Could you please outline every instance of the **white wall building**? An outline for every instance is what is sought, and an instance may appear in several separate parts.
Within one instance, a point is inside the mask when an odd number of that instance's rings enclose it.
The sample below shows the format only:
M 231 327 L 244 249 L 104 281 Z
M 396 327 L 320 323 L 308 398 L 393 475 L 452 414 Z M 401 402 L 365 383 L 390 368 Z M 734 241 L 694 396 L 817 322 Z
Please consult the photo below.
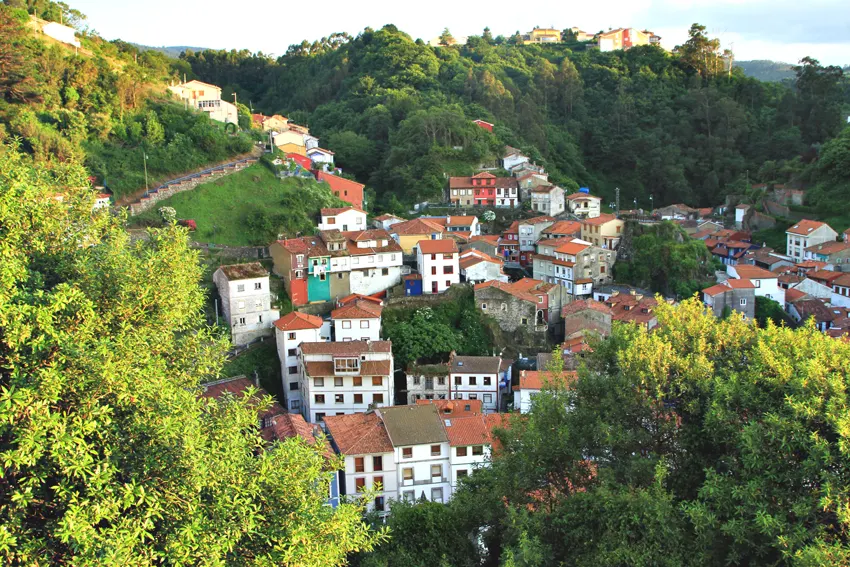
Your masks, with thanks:
M 329 208 L 321 209 L 321 221 L 317 227 L 320 231 L 337 229 L 342 232 L 353 231 L 361 231 L 367 229 L 367 216 L 366 212 L 354 207 L 344 207 L 340 208 Z
M 479 415 L 464 417 L 450 417 L 443 420 L 450 446 L 450 482 L 452 494 L 457 488 L 460 482 L 473 474 L 475 470 L 488 466 L 491 458 L 491 450 L 492 444 L 488 416 Z
M 324 342 L 329 340 L 329 332 L 323 333 L 323 328 L 329 328 L 321 318 L 316 316 L 297 312 L 291 312 L 274 322 L 277 350 L 281 365 L 282 387 L 285 399 L 286 410 L 292 413 L 301 413 L 301 403 L 300 384 L 303 378 L 303 372 L 299 357 L 299 346 L 305 342 Z
M 533 218 L 519 221 L 518 225 L 519 243 L 519 249 L 521 254 L 535 251 L 536 244 L 541 237 L 541 233 L 547 228 L 554 224 L 555 219 L 549 216 L 539 216 Z
M 755 286 L 755 293 L 756 297 L 764 297 L 778 302 L 781 306 L 785 306 L 785 290 L 779 286 L 778 279 L 778 275 L 768 270 L 753 265 L 745 264 L 740 264 L 736 265 L 727 265 L 726 269 L 729 277 L 736 279 L 749 279 Z
M 545 215 L 553 216 L 557 216 L 565 211 L 565 201 L 564 190 L 558 186 L 550 185 L 541 185 L 530 190 L 531 202 L 531 210 Z
M 401 280 L 403 259 L 401 246 L 384 230 L 366 230 L 356 235 L 348 236 L 349 240 L 347 247 L 350 265 L 350 293 L 354 294 L 371 295 L 384 291 L 399 284 Z
M 302 414 L 308 422 L 321 423 L 325 416 L 365 412 L 369 407 L 393 406 L 393 361 L 390 341 L 350 341 L 338 342 L 301 343 L 300 349 L 303 378 L 300 387 L 302 403 Z
M 514 387 L 514 408 L 519 410 L 522 413 L 528 413 L 531 409 L 533 398 L 545 387 L 553 387 L 557 385 L 564 385 L 568 386 L 570 381 L 576 378 L 576 372 L 564 372 L 559 375 L 549 371 L 520 371 L 520 377 L 519 384 Z
M 408 400 L 408 404 L 413 405 L 419 400 L 449 400 L 449 372 L 447 364 L 411 364 L 406 371 L 406 385 Z
M 310 158 L 314 166 L 318 164 L 324 167 L 325 171 L 334 167 L 334 153 L 328 150 L 318 147 L 309 147 L 306 151 L 307 157 Z
M 494 280 L 508 282 L 509 280 L 503 269 L 504 263 L 501 258 L 494 257 L 475 249 L 469 249 L 460 253 L 459 262 L 460 272 L 466 282 L 477 283 Z
M 458 232 L 469 233 L 470 236 L 477 236 L 481 235 L 480 224 L 477 217 L 473 215 L 463 216 L 450 216 L 445 217 L 445 224 L 447 232 Z
M 599 216 L 601 212 L 601 198 L 582 192 L 577 192 L 566 196 L 566 206 L 570 213 L 581 218 L 595 218 Z
M 786 246 L 787 254 L 797 262 L 802 262 L 805 258 L 805 249 L 811 246 L 827 242 L 835 241 L 838 237 L 838 233 L 825 223 L 817 221 L 803 219 L 791 227 L 786 232 L 787 241 Z
M 386 214 L 373 218 L 373 228 L 381 229 L 389 231 L 392 226 L 400 223 L 405 222 L 405 219 L 391 214 Z
M 521 153 L 518 149 L 506 145 L 504 156 L 502 158 L 502 168 L 508 171 L 521 164 L 530 162 L 529 158 Z
M 210 119 L 220 122 L 238 124 L 238 112 L 235 105 L 221 99 L 221 88 L 201 81 L 193 80 L 177 85 L 169 86 L 168 90 L 179 97 L 186 106 L 206 113 Z
M 45 35 L 62 42 L 72 45 L 77 48 L 81 47 L 81 43 L 75 36 L 75 29 L 56 22 L 47 22 L 42 26 L 42 30 Z
M 212 278 L 217 287 L 222 301 L 222 309 L 225 321 L 230 325 L 233 345 L 246 344 L 255 338 L 272 334 L 273 322 L 280 318 L 279 310 L 271 308 L 271 298 L 269 286 L 269 273 L 258 261 L 253 263 L 229 265 L 218 268 Z
M 339 342 L 356 341 L 360 340 L 380 341 L 380 335 L 382 306 L 380 300 L 356 296 L 347 301 L 341 299 L 340 306 L 331 313 L 334 329 L 334 341 Z
M 452 285 L 458 284 L 460 275 L 459 262 L 459 252 L 454 239 L 442 239 L 440 240 L 420 240 L 417 246 L 417 266 L 423 280 L 423 294 L 442 293 Z
M 497 412 L 500 406 L 499 385 L 499 372 L 501 364 L 501 357 L 473 356 L 458 356 L 453 354 L 449 361 L 450 379 L 450 392 L 452 400 L 480 400 L 484 411 L 488 413 Z
M 830 302 L 833 306 L 846 307 L 850 308 L 850 274 L 844 274 L 832 282 L 832 292 Z

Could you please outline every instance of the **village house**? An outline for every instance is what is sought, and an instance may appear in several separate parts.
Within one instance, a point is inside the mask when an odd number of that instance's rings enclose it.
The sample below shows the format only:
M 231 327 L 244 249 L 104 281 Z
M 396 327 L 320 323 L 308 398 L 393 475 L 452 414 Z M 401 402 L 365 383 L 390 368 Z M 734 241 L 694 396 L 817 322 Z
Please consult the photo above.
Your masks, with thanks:
M 330 151 L 317 146 L 306 149 L 306 155 L 312 162 L 314 168 L 323 170 L 324 172 L 334 168 L 334 153 Z
M 850 308 L 850 274 L 844 273 L 840 276 L 832 281 L 832 294 L 830 300 L 831 304 L 837 306 Z
M 513 221 L 511 225 L 503 232 L 498 242 L 498 255 L 504 260 L 506 267 L 520 267 L 519 238 L 519 221 Z
M 483 206 L 502 208 L 516 208 L 520 205 L 519 186 L 517 180 L 511 177 L 499 177 L 487 172 L 482 172 L 470 177 L 449 177 L 448 201 L 450 205 L 458 207 Z
M 806 248 L 819 244 L 836 241 L 838 235 L 830 226 L 822 222 L 803 219 L 791 227 L 786 231 L 787 239 L 786 250 L 788 255 L 798 262 L 806 259 Z
M 612 252 L 578 239 L 539 240 L 537 253 L 533 259 L 533 273 L 535 278 L 565 287 L 568 293 L 575 296 L 591 295 L 594 285 L 603 285 L 611 280 L 613 265 L 617 256 Z
M 415 404 L 421 401 L 450 400 L 449 387 L 449 366 L 445 363 L 436 363 L 430 364 L 417 362 L 410 364 L 406 371 L 406 387 L 408 399 L 408 404 Z
M 309 302 L 307 284 L 307 254 L 311 247 L 310 242 L 317 239 L 301 238 L 278 240 L 270 245 L 269 252 L 274 261 L 273 268 L 274 273 L 283 279 L 284 286 L 293 306 L 305 305 Z
M 648 329 L 653 329 L 657 324 L 657 318 L 655 314 L 655 309 L 658 303 L 655 297 L 646 295 L 618 293 L 613 293 L 604 303 L 611 308 L 612 314 L 612 320 L 616 321 L 633 323 L 644 326 Z
M 615 250 L 619 244 L 622 234 L 625 222 L 611 214 L 600 214 L 598 217 L 582 219 L 582 226 L 581 239 L 604 249 Z
M 492 256 L 474 249 L 469 249 L 460 253 L 459 261 L 459 265 L 461 277 L 463 282 L 479 283 L 492 280 L 508 281 L 508 277 L 503 270 L 504 263 L 500 258 Z
M 562 317 L 564 321 L 565 341 L 579 337 L 585 337 L 587 333 L 597 333 L 605 338 L 611 334 L 613 315 L 613 309 L 604 303 L 589 298 L 574 301 L 562 308 Z
M 277 351 L 281 366 L 282 388 L 286 407 L 289 412 L 296 413 L 301 413 L 301 403 L 300 384 L 303 378 L 302 369 L 300 364 L 298 347 L 304 342 L 326 342 L 330 340 L 330 324 L 326 322 L 320 317 L 294 311 L 285 315 L 274 322 Z
M 517 166 L 524 163 L 528 163 L 530 161 L 528 157 L 522 154 L 522 152 L 516 148 L 506 146 L 501 159 L 502 168 L 508 171 L 512 171 Z
M 554 224 L 555 218 L 548 216 L 539 216 L 534 218 L 517 221 L 517 225 L 519 260 L 519 264 L 523 267 L 532 265 L 533 257 L 537 243 L 543 231 Z
M 502 258 L 499 251 L 499 246 L 500 236 L 496 235 L 483 235 L 471 237 L 468 243 L 464 245 L 465 250 L 473 249 L 484 253 L 490 256 Z
M 472 122 L 481 128 L 490 132 L 494 132 L 493 131 L 494 124 L 485 121 L 480 119 L 477 119 Z
M 595 39 L 595 34 L 586 32 L 577 27 L 573 27 L 569 29 L 575 38 L 575 41 L 581 42 L 592 41 Z
M 560 319 L 560 308 L 569 300 L 557 285 L 527 278 L 510 284 L 496 281 L 488 281 L 474 286 L 475 305 L 486 314 L 496 319 L 501 329 L 506 332 L 513 332 L 523 330 L 530 334 L 545 333 L 549 324 L 554 324 Z M 557 310 L 557 317 L 552 310 Z
M 519 382 L 514 388 L 514 408 L 519 409 L 520 413 L 525 414 L 530 412 L 533 402 L 534 397 L 539 394 L 541 390 L 547 387 L 552 388 L 567 388 L 577 377 L 576 373 L 572 371 L 566 371 L 561 373 L 557 373 L 550 371 L 535 371 L 525 370 L 520 372 Z
M 550 28 L 539 28 L 535 27 L 535 28 L 523 36 L 523 43 L 526 45 L 544 43 L 558 43 L 562 41 L 562 34 L 561 30 Z
M 558 186 L 552 185 L 541 185 L 531 190 L 531 211 L 538 212 L 550 216 L 556 216 L 564 212 L 565 208 L 564 201 L 564 190 Z
M 303 380 L 300 385 L 302 404 L 302 413 L 309 422 L 321 423 L 326 416 L 363 412 L 370 408 L 394 405 L 393 361 L 390 341 L 363 341 L 302 343 L 300 347 Z
M 221 298 L 224 319 L 230 327 L 233 345 L 246 345 L 255 339 L 273 334 L 273 322 L 280 317 L 279 310 L 272 308 L 268 271 L 258 262 L 238 264 L 219 267 L 212 277 Z
M 734 266 L 739 264 L 746 263 L 744 258 L 747 252 L 753 248 L 752 244 L 748 242 L 729 240 L 716 243 L 709 248 L 712 254 L 720 260 L 725 266 Z M 710 240 L 706 241 L 707 248 Z
M 557 221 L 552 225 L 545 229 L 541 233 L 541 239 L 547 239 L 571 238 L 578 239 L 581 235 L 581 224 L 579 221 L 567 220 Z
M 323 171 L 319 171 L 315 173 L 317 181 L 327 183 L 335 196 L 348 203 L 358 209 L 363 210 L 364 204 L 364 185 L 348 179 Z
M 779 286 L 778 275 L 768 270 L 755 266 L 741 264 L 727 267 L 726 271 L 729 278 L 745 280 L 749 280 L 755 286 L 755 297 L 763 297 L 778 302 L 781 306 L 785 304 L 785 290 Z
M 417 262 L 418 270 L 422 278 L 422 291 L 426 294 L 442 293 L 452 285 L 459 283 L 460 274 L 459 263 L 459 252 L 455 241 L 450 239 L 442 240 L 421 240 L 417 246 Z
M 702 290 L 704 303 L 717 318 L 724 316 L 724 309 L 740 312 L 748 319 L 753 319 L 755 315 L 755 285 L 747 279 L 728 279 L 722 282 Z
M 252 121 L 255 127 L 262 129 L 263 132 L 276 131 L 283 131 L 288 129 L 288 119 L 282 116 L 277 114 L 270 116 L 265 116 L 261 114 L 252 114 Z
M 420 241 L 425 240 L 438 240 L 442 239 L 446 228 L 431 219 L 419 218 L 392 225 L 389 231 L 395 241 L 399 244 L 402 249 L 404 254 L 408 255 L 417 253 L 417 246 Z
M 650 32 L 641 31 L 634 28 L 620 28 L 601 33 L 596 37 L 600 51 L 607 52 L 621 50 L 627 50 L 633 47 L 641 45 L 650 45 L 652 37 L 658 37 Z M 659 38 L 651 43 L 658 43 L 661 39 Z
M 387 512 L 389 501 L 398 499 L 398 475 L 393 447 L 382 420 L 375 411 L 343 415 L 329 415 L 325 417 L 325 424 L 333 446 L 338 453 L 344 456 L 344 468 L 338 472 L 338 482 L 343 495 L 355 495 L 360 492 L 380 488 L 373 502 L 367 503 L 367 511 Z
M 789 304 L 788 314 L 799 324 L 804 324 L 807 320 L 813 319 L 816 327 L 820 332 L 825 332 L 832 328 L 835 321 L 846 319 L 848 315 L 848 311 L 845 307 L 832 306 L 822 299 L 811 297 L 806 297 L 790 302 Z
M 372 224 L 373 228 L 383 229 L 389 231 L 392 226 L 400 223 L 405 222 L 405 219 L 392 214 L 383 214 L 373 219 Z
M 777 253 L 771 248 L 749 249 L 743 256 L 743 263 L 754 265 L 758 267 L 770 270 L 777 270 L 778 268 L 794 266 L 794 263 L 790 257 Z
M 441 415 L 449 443 L 450 455 L 449 463 L 451 471 L 449 477 L 451 495 L 455 492 L 461 482 L 473 474 L 475 470 L 488 466 L 491 458 L 492 440 L 491 432 L 492 426 L 488 415 L 475 415 L 460 417 Z
M 186 107 L 206 113 L 211 120 L 224 123 L 238 124 L 238 112 L 235 105 L 221 99 L 221 88 L 201 81 L 193 80 L 181 84 L 169 86 L 168 90 L 179 98 Z
M 548 181 L 548 176 L 543 166 L 529 161 L 530 162 L 523 162 L 511 168 L 510 171 L 511 176 L 519 180 L 524 178 L 528 173 L 536 174 Z
M 333 321 L 334 341 L 341 342 L 361 340 L 362 341 L 379 341 L 381 328 L 382 300 L 373 297 L 356 294 L 339 300 L 338 307 L 331 312 L 331 320 Z
M 519 171 L 531 164 L 523 164 L 516 167 L 512 173 L 516 180 L 520 191 L 519 194 L 520 201 L 526 201 L 530 200 L 530 195 L 532 190 L 538 187 L 551 185 L 548 179 L 548 174 L 544 172 L 527 171 L 518 176 Z
M 502 360 L 500 356 L 458 356 L 453 352 L 448 364 L 450 374 L 449 387 L 451 400 L 481 400 L 483 411 L 488 413 L 500 411 L 500 391 L 499 376 Z
M 850 243 L 842 241 L 832 241 L 823 243 L 815 244 L 805 249 L 805 259 L 825 262 L 830 269 L 845 271 L 850 271 Z
M 366 222 L 367 216 L 366 212 L 353 206 L 338 208 L 324 208 L 320 210 L 321 217 L 321 221 L 318 226 L 319 231 L 330 230 L 338 230 L 344 232 L 348 231 L 363 230 L 367 229 Z
M 309 135 L 309 129 L 294 124 L 288 123 L 285 129 L 269 131 L 269 136 L 272 142 L 272 145 L 285 154 L 293 153 L 307 158 L 308 141 L 311 142 L 316 139 Z
M 697 219 L 699 216 L 699 210 L 688 206 L 682 203 L 678 203 L 658 208 L 653 211 L 653 215 L 660 218 L 662 220 L 680 220 Z
M 600 216 L 601 212 L 601 198 L 589 194 L 583 190 L 566 196 L 566 205 L 570 213 L 580 218 L 595 218 Z

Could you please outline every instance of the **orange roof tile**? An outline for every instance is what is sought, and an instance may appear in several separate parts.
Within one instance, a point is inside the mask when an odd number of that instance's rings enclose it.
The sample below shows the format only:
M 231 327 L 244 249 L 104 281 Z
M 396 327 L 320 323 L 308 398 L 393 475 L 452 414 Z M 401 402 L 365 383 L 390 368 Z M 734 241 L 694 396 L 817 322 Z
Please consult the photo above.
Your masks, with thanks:
M 823 226 L 829 226 L 822 222 L 804 219 L 799 222 L 788 229 L 786 232 L 798 235 L 806 235 Z
M 423 254 L 444 254 L 457 253 L 458 249 L 455 241 L 451 239 L 429 240 L 423 240 L 425 239 L 419 241 L 417 245 Z
M 749 279 L 771 279 L 778 278 L 776 274 L 768 270 L 752 265 L 745 265 L 739 264 L 734 267 L 740 278 Z
M 415 400 L 418 405 L 432 404 L 436 406 L 440 416 L 446 416 L 456 418 L 473 416 L 482 414 L 482 400 Z
M 395 224 L 390 227 L 390 232 L 400 235 L 422 235 L 434 233 L 441 233 L 445 232 L 445 228 L 439 224 L 434 222 L 430 219 L 424 219 L 419 218 Z
M 352 206 L 347 207 L 333 208 L 323 208 L 320 212 L 322 216 L 329 216 L 338 215 L 352 210 L 358 212 L 366 214 L 362 209 Z
M 580 243 L 575 241 L 571 241 L 562 245 L 555 249 L 555 252 L 560 253 L 567 254 L 575 256 L 589 247 L 589 245 Z
M 388 453 L 393 452 L 393 447 L 382 421 L 375 413 L 355 413 L 346 415 L 326 416 L 324 422 L 328 430 L 340 452 L 345 455 L 360 455 L 365 454 Z
M 317 316 L 294 311 L 285 315 L 273 323 L 280 331 L 292 331 L 308 329 L 316 329 L 321 328 L 323 322 L 322 318 Z
M 612 214 L 603 213 L 597 217 L 584 219 L 582 222 L 583 225 L 587 225 L 600 226 L 608 223 L 609 222 L 617 220 L 616 216 Z
M 787 303 L 791 303 L 809 296 L 809 295 L 802 291 L 795 288 L 790 288 L 785 291 L 785 299 Z
M 747 279 L 729 279 L 725 281 L 725 284 L 734 289 L 755 289 L 755 284 L 751 280 Z
M 601 302 L 591 299 L 580 299 L 582 300 L 577 300 L 565 306 L 562 311 L 562 316 L 565 317 L 578 313 L 585 310 L 592 310 L 607 314 L 612 315 L 611 307 Z
M 553 385 L 558 384 L 568 386 L 574 382 L 577 377 L 577 373 L 573 371 L 568 371 L 561 373 L 556 373 L 549 371 L 520 371 L 519 385 L 514 388 L 516 390 L 540 390 L 547 384 Z
M 332 311 L 331 314 L 332 319 L 377 319 L 381 317 L 383 307 L 372 302 L 361 300 L 357 300 L 348 303 Z
M 484 416 L 478 415 L 479 416 L 459 417 L 454 417 L 446 419 L 442 416 L 445 429 L 449 442 L 450 446 L 465 446 L 489 444 L 491 441 L 490 432 L 485 420 Z

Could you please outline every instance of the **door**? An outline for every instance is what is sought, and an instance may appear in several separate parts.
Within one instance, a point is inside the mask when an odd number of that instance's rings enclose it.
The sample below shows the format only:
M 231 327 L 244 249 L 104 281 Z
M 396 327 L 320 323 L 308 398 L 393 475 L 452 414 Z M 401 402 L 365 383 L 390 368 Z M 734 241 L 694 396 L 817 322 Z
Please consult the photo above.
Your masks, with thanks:
M 438 283 L 437 281 L 433 281 L 432 284 L 432 290 L 431 290 L 434 294 L 438 293 Z

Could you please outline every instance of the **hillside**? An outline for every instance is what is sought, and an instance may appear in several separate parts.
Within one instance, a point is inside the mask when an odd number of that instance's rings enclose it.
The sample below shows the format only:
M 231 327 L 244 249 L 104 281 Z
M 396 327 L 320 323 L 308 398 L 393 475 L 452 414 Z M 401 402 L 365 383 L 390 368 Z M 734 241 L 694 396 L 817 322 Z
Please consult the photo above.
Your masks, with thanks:
M 754 78 L 761 81 L 774 82 L 781 82 L 787 80 L 794 80 L 796 77 L 792 64 L 767 60 L 753 60 L 751 61 L 739 61 L 735 62 L 735 67 L 740 68 L 746 76 Z
M 813 148 L 834 136 L 841 125 L 841 93 L 832 88 L 842 77 L 810 60 L 803 68 L 801 81 L 791 86 L 754 80 L 738 70 L 729 75 L 701 26 L 693 26 L 691 39 L 673 55 L 650 45 L 611 53 L 571 49 L 566 44 L 521 46 L 512 38 L 473 35 L 464 46 L 430 47 L 389 25 L 379 30 L 366 29 L 355 38 L 336 33 L 318 42 L 297 44 L 278 60 L 241 52 L 210 51 L 183 56 L 198 77 L 230 88 L 265 113 L 281 113 L 309 126 L 337 155 L 337 162 L 378 192 L 378 207 L 397 211 L 399 204 L 438 198 L 443 187 L 447 161 L 473 168 L 504 144 L 520 148 L 547 167 L 556 183 L 577 182 L 610 200 L 619 186 L 622 200 L 647 207 L 652 194 L 655 206 L 675 202 L 710 206 L 749 174 L 751 181 L 768 180 L 778 168 L 786 179 L 802 168 L 798 158 L 812 159 Z M 469 122 L 478 117 L 497 124 L 493 134 L 472 132 Z M 761 171 L 769 161 L 774 169 Z
M 171 58 L 177 58 L 185 51 L 191 50 L 192 51 L 203 51 L 208 48 L 189 46 L 162 46 L 158 47 L 139 44 L 135 43 L 130 44 L 142 51 L 154 51 L 159 52 Z

